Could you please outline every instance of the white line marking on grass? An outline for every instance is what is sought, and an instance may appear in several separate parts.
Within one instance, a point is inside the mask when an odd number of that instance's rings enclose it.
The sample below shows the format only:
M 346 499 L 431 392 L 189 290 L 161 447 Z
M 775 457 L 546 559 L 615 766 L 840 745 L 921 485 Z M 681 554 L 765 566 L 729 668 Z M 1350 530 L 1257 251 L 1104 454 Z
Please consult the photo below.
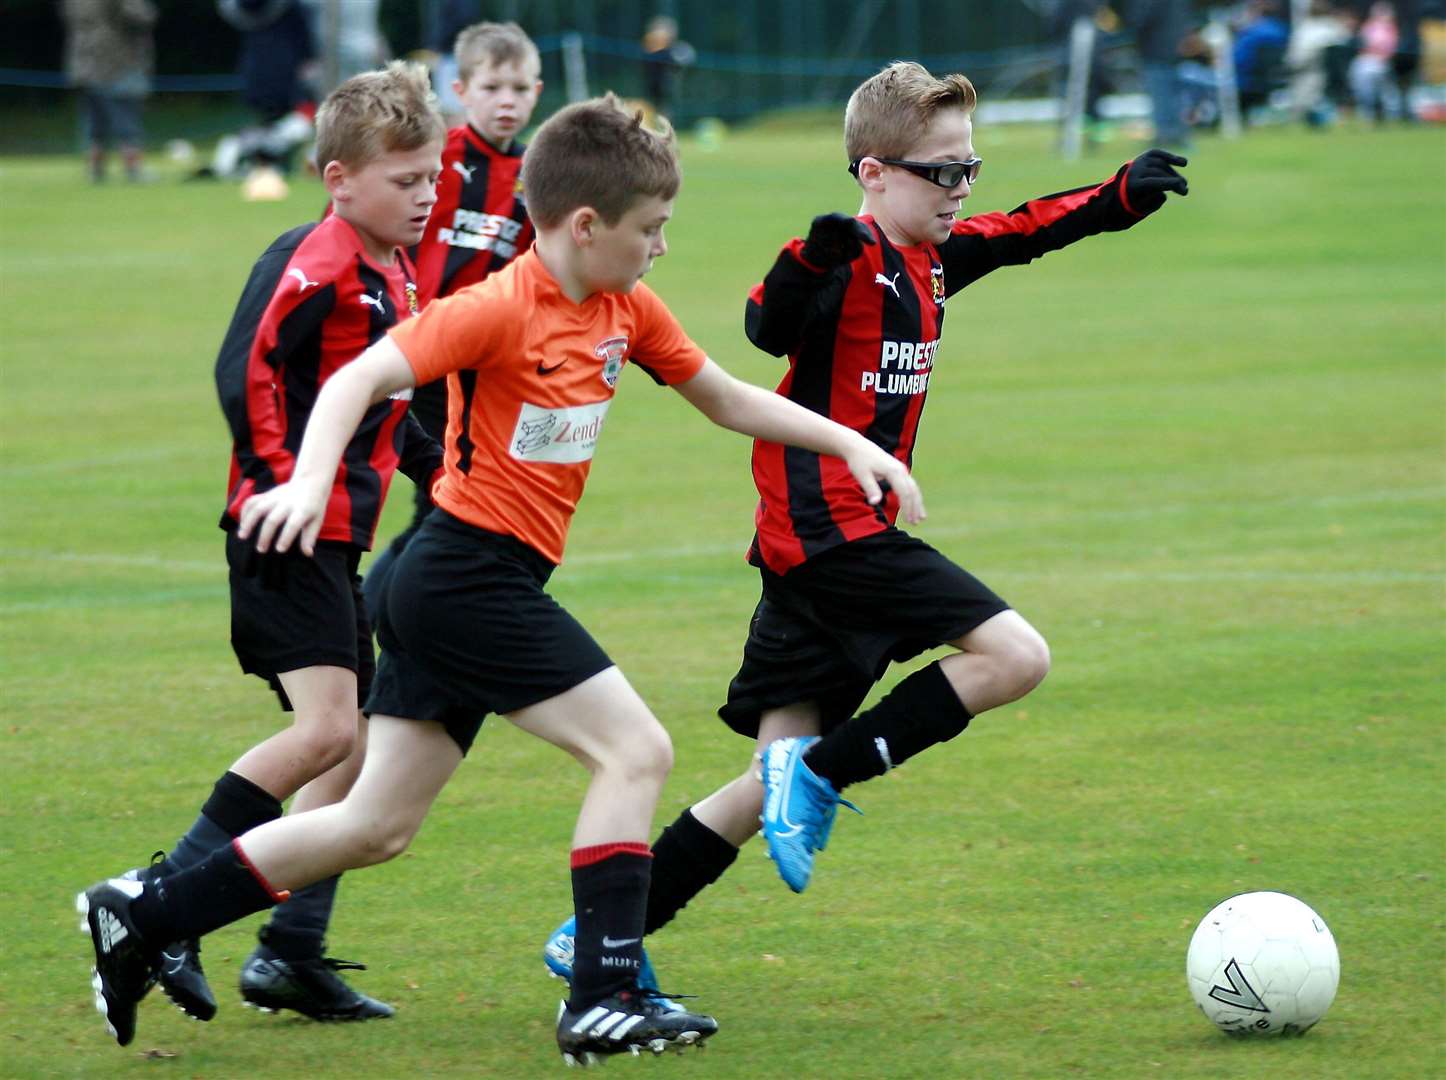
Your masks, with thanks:
M 0 559 L 7 561 L 23 561 L 149 569 L 158 569 L 221 576 L 226 572 L 224 559 L 207 562 L 172 559 L 158 556 L 28 550 L 24 549 L 7 549 L 0 552 Z

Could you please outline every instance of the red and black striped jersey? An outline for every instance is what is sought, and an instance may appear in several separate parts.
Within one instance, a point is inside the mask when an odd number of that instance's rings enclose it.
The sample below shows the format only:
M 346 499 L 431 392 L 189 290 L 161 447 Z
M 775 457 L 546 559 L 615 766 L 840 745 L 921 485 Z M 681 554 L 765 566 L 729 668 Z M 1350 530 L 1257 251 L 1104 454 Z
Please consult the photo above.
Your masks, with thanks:
M 417 268 L 420 305 L 475 283 L 506 265 L 533 242 L 533 229 L 525 209 L 520 180 L 524 146 L 516 141 L 508 151 L 497 150 L 467 123 L 450 130 L 441 160 L 442 171 L 437 184 L 437 198 L 422 238 L 412 252 Z M 441 442 L 446 427 L 447 409 L 445 380 L 417 387 L 412 410 L 429 434 Z
M 857 431 L 910 466 L 943 328 L 945 299 L 996 268 L 1025 263 L 1089 235 L 1126 229 L 1142 218 L 1123 198 L 1127 165 L 1105 183 L 1034 199 L 1007 213 L 987 213 L 956 220 L 946 242 L 908 247 L 892 245 L 869 215 L 860 217 L 877 238 L 853 262 L 823 273 L 803 260 L 801 238 L 788 243 L 762 283 L 749 292 L 744 325 L 751 342 L 771 355 L 788 355 L 789 368 L 776 392 Z M 869 506 L 843 460 L 758 439 L 753 448 L 753 474 L 760 496 L 749 560 L 780 574 L 829 548 L 885 530 L 894 523 L 900 505 L 892 493 L 878 506 Z
M 255 492 L 268 490 L 291 478 L 306 424 L 323 383 L 399 321 L 417 311 L 415 273 L 403 252 L 390 268 L 379 266 L 366 256 L 361 240 L 350 224 L 333 213 L 320 222 L 304 224 L 280 236 L 256 262 L 240 298 L 216 362 L 215 377 L 222 409 L 234 438 L 226 507 L 220 522 L 223 529 L 235 529 L 242 504 Z M 370 406 L 345 449 L 331 493 L 319 538 L 370 548 L 386 491 L 398 467 L 419 484 L 430 484 L 441 466 L 441 449 L 408 414 L 409 393 Z

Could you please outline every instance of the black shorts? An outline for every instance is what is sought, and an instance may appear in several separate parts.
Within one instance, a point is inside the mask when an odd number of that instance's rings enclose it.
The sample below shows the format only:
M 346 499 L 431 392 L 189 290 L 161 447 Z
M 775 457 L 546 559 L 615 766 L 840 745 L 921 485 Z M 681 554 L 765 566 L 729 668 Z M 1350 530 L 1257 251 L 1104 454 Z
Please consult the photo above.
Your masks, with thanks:
M 922 652 L 961 637 L 1010 606 L 983 583 L 925 543 L 894 529 L 832 547 L 781 576 L 761 567 L 762 596 L 754 612 L 740 670 L 729 685 L 728 698 L 718 715 L 736 732 L 756 739 L 762 711 L 807 701 L 819 703 L 823 732 L 850 718 L 891 663 L 909 659 Z
M 231 643 L 243 671 L 266 679 L 278 696 L 284 711 L 293 708 L 278 679 L 280 673 L 316 666 L 336 666 L 356 672 L 359 702 L 368 694 L 375 670 L 371 629 L 362 599 L 357 571 L 362 551 L 351 543 L 319 542 L 311 558 L 296 549 L 283 554 L 258 554 L 252 544 L 227 531 L 226 546 L 231 598 Z
M 440 722 L 466 754 L 488 713 L 506 714 L 553 697 L 614 665 L 585 629 L 543 589 L 555 566 L 520 540 L 479 529 L 438 508 L 430 514 L 396 561 L 378 627 L 381 658 L 366 713 Z

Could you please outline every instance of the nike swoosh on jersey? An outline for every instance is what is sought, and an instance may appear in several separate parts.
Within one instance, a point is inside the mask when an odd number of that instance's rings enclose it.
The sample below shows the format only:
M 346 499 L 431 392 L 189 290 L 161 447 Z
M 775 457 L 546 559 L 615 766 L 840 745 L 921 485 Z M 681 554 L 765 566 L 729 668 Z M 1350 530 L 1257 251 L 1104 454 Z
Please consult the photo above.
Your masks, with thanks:
M 541 362 L 538 363 L 536 370 L 537 374 L 541 376 L 545 376 L 556 371 L 566 363 L 566 358 L 550 366 L 546 366 Z

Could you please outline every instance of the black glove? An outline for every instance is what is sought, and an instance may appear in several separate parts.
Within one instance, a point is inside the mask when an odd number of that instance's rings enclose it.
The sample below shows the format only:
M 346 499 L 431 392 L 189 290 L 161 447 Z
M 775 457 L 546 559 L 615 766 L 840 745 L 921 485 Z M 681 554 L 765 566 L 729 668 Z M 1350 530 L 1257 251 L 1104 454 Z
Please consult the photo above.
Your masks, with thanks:
M 815 267 L 826 270 L 851 262 L 861 254 L 864 244 L 872 245 L 876 242 L 872 230 L 857 218 L 841 213 L 830 213 L 815 217 L 801 251 L 802 258 Z
M 1188 182 L 1174 167 L 1187 165 L 1187 159 L 1158 148 L 1148 150 L 1134 159 L 1127 170 L 1125 196 L 1130 207 L 1137 213 L 1146 214 L 1157 210 L 1164 204 L 1166 191 L 1173 191 L 1182 197 L 1188 194 Z

